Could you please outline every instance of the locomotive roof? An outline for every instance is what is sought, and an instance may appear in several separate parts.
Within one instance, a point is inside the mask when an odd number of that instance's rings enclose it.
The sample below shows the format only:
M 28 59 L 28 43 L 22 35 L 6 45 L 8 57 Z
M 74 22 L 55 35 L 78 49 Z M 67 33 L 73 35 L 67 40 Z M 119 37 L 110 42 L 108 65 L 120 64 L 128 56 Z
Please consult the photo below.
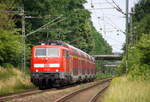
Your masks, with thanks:
M 62 41 L 54 40 L 48 40 L 45 45 L 42 46 L 52 46 L 50 45 L 58 46 L 56 45 L 60 46 L 67 47 L 73 48 L 72 49 L 80 52 L 85 55 L 89 57 L 92 57 L 93 60 L 95 58 L 91 56 L 85 52 L 69 44 Z M 39 47 L 43 45 L 37 45 L 37 46 L 34 47 L 38 47 L 39 46 Z

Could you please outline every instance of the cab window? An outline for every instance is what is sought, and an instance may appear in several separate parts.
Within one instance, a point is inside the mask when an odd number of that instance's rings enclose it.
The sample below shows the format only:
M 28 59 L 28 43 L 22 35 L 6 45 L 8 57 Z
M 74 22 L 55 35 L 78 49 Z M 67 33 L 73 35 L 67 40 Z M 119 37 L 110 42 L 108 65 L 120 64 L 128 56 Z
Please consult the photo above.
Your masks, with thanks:
M 35 51 L 35 56 L 38 57 L 59 57 L 59 49 L 57 48 L 36 48 Z
M 46 48 L 36 48 L 35 51 L 35 56 L 38 57 L 45 57 L 46 55 Z
M 47 48 L 47 56 L 50 57 L 59 57 L 59 49 L 57 48 Z

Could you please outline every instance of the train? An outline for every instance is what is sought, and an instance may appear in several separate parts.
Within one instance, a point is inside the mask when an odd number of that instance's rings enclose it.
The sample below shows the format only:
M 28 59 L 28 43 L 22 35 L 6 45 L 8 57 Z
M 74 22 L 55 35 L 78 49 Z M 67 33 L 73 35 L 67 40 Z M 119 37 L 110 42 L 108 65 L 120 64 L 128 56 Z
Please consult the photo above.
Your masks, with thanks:
M 54 41 L 51 40 L 46 43 L 42 43 L 41 45 L 33 46 L 32 49 L 32 51 L 31 66 L 30 71 L 31 81 L 33 84 L 41 89 L 52 87 L 59 87 L 65 85 L 76 83 L 79 83 L 89 81 L 93 81 L 96 77 L 96 68 L 95 61 L 94 57 L 93 57 L 89 55 L 83 51 L 69 44 L 62 41 L 58 41 L 54 40 Z

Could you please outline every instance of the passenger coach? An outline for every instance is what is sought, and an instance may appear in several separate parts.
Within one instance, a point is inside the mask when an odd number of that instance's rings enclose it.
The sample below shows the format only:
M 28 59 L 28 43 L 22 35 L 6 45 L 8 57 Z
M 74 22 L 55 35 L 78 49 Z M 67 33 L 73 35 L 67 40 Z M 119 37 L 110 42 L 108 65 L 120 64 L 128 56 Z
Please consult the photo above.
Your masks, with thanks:
M 77 82 L 90 81 L 94 80 L 96 72 L 95 61 L 95 59 L 91 56 L 84 52 L 68 44 L 61 41 L 49 41 L 49 43 L 36 46 L 35 45 L 32 49 L 32 53 L 31 70 L 30 68 L 31 74 L 31 82 L 40 88 L 45 88 L 53 86 L 54 87 L 58 87 L 62 85 L 73 83 Z

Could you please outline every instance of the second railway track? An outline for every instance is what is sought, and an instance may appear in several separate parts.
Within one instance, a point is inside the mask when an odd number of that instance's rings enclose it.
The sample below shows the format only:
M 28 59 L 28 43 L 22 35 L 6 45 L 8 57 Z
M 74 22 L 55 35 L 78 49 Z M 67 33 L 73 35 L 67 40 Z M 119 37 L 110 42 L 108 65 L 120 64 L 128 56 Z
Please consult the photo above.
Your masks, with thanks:
M 55 101 L 53 102 L 96 102 L 100 94 L 104 92 L 104 90 L 108 87 L 111 80 L 112 79 L 107 79 L 103 81 L 89 87 L 82 89 L 80 89 L 67 95 L 62 97 Z
M 65 86 L 60 88 L 55 89 L 57 88 L 46 89 L 44 90 L 32 89 L 24 91 L 14 93 L 10 93 L 2 95 L 0 95 L 0 102 L 5 102 L 5 101 L 14 99 L 23 97 L 33 95 L 39 93 L 41 93 L 51 91 L 62 89 L 63 89 L 75 86 L 76 85 L 67 85 L 69 86 Z
M 11 99 L 19 98 L 31 95 L 44 92 L 49 91 L 51 90 L 43 90 L 45 91 L 41 90 L 33 89 L 32 90 L 28 90 L 20 92 L 7 94 L 3 95 L 0 95 L 0 102 L 4 102 Z

